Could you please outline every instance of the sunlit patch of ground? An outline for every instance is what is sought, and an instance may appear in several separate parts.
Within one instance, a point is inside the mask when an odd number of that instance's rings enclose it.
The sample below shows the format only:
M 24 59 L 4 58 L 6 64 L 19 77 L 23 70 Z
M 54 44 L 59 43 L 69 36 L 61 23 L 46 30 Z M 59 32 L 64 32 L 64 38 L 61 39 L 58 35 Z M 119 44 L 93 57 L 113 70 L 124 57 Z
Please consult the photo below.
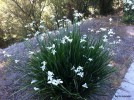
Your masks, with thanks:
M 131 35 L 134 36 L 134 27 L 133 26 L 129 26 L 126 28 L 126 32 Z
M 0 63 L 0 70 L 5 66 L 5 62 L 4 61 Z

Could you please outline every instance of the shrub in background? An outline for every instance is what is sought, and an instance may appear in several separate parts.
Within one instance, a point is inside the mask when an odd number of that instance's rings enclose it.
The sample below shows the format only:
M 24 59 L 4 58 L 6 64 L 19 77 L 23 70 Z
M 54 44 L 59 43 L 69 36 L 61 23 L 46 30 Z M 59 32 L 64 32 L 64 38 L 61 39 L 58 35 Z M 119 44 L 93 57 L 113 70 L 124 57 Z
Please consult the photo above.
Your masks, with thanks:
M 23 38 L 26 38 L 29 33 L 34 33 L 34 32 L 39 30 L 39 26 L 42 15 L 43 10 L 46 4 L 46 1 L 44 0 L 28 0 L 24 1 L 20 0 L 0 0 L 0 3 L 1 1 L 3 5 L 1 5 L 0 10 L 0 28 L 3 32 L 4 35 L 1 36 L 5 42 L 6 44 L 11 44 L 17 41 L 23 40 Z M 33 22 L 31 21 L 35 21 L 34 26 L 33 25 L 34 30 L 33 30 L 23 27 L 27 24 Z M 10 40 L 10 43 L 9 42 Z
M 127 1 L 124 5 L 124 10 L 123 21 L 126 23 L 130 24 L 134 24 L 134 1 L 131 0 Z
M 19 0 L 1 0 L 5 2 L 4 11 L 5 12 L 0 15 L 2 15 L 0 28 L 3 30 L 9 40 L 13 38 L 14 39 L 20 40 L 27 37 L 28 34 L 34 33 L 37 31 L 39 31 L 40 23 L 41 19 L 45 21 L 46 24 L 45 25 L 47 28 L 51 30 L 59 28 L 60 26 L 59 20 L 63 18 L 65 16 L 73 22 L 73 14 L 76 9 L 79 13 L 83 13 L 84 17 L 88 17 L 91 14 L 89 10 L 91 8 L 93 8 L 94 12 L 98 12 L 93 14 L 97 14 L 106 15 L 112 12 L 113 10 L 113 0 L 72 0 L 29 0 L 25 1 Z M 34 22 L 32 30 L 30 28 L 26 27 L 23 27 L 28 23 Z M 55 20 L 56 21 L 51 20 L 51 16 L 53 16 L 54 14 Z M 48 11 L 46 10 L 47 6 L 49 8 Z M 52 26 L 55 25 L 56 27 Z M 1 12 L 3 10 L 2 8 Z M 1 37 L 4 38 L 4 36 Z
M 69 0 L 69 2 L 72 6 L 74 9 L 78 10 L 78 12 L 83 13 L 85 17 L 88 17 L 91 13 L 89 10 L 90 7 L 93 7 L 94 11 L 96 9 L 98 9 L 98 13 L 101 15 L 107 15 L 113 12 L 115 10 L 113 8 L 114 0 L 78 0 L 80 1 L 76 0 Z
M 56 22 L 59 28 L 59 26 L 60 26 L 58 22 L 58 20 L 62 19 L 65 16 L 73 22 L 74 19 L 73 18 L 74 11 L 77 10 L 78 12 L 83 14 L 84 16 L 82 17 L 86 18 L 84 17 L 89 17 L 92 13 L 93 12 L 95 13 L 93 14 L 107 15 L 113 13 L 114 9 L 113 10 L 114 2 L 116 1 L 112 0 L 92 0 L 94 1 L 90 0 L 78 0 L 80 1 L 76 0 L 55 0 L 57 1 L 53 0 L 50 0 L 51 4 L 51 8 L 53 9 L 53 15 L 55 16 Z M 91 7 L 93 11 L 90 11 L 90 9 Z
M 54 37 L 48 36 L 49 38 L 46 40 L 40 40 L 38 39 L 40 49 L 37 53 L 33 54 L 29 63 L 29 74 L 32 80 L 30 82 L 30 86 L 32 86 L 35 91 L 35 94 L 39 94 L 40 95 L 40 99 L 44 99 L 49 100 L 49 99 L 56 100 L 85 100 L 86 98 L 90 98 L 93 94 L 97 92 L 100 86 L 105 80 L 114 70 L 112 67 L 109 67 L 110 59 L 109 51 L 105 48 L 105 44 L 102 39 L 103 38 L 96 39 L 92 36 L 82 35 L 79 31 L 79 30 L 75 25 L 74 29 L 71 32 L 66 29 L 65 28 L 62 32 L 64 33 L 61 33 Z
M 99 6 L 98 4 L 99 8 L 99 11 L 100 15 L 107 15 L 114 11 L 113 6 L 114 0 L 99 0 Z
M 84 14 L 84 17 L 88 17 L 90 13 L 89 12 L 89 7 L 91 4 L 91 0 L 78 0 L 80 1 L 76 0 L 69 0 L 69 2 L 68 3 L 73 6 L 71 7 L 75 9 L 79 11 L 77 12 Z

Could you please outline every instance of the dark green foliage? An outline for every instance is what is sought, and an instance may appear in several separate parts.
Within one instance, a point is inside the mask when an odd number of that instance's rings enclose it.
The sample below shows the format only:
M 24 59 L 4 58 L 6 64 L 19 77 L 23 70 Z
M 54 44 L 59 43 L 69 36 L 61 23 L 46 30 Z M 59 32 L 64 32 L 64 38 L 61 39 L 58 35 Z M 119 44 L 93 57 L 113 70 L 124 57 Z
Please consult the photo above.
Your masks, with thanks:
M 101 38 L 96 40 L 96 39 L 91 36 L 87 36 L 87 38 L 86 38 L 79 33 L 78 28 L 71 33 L 67 31 L 59 35 L 54 39 L 50 36 L 48 40 L 50 41 L 43 40 L 45 41 L 39 41 L 41 51 L 33 55 L 30 61 L 29 66 L 29 70 L 31 78 L 32 79 L 36 80 L 38 81 L 30 85 L 39 88 L 39 90 L 35 92 L 39 94 L 42 100 L 43 98 L 47 100 L 51 99 L 54 100 L 86 100 L 84 99 L 93 96 L 91 95 L 97 92 L 99 87 L 110 74 L 114 71 L 113 68 L 109 67 L 108 65 L 110 61 L 110 59 L 109 52 L 105 49 L 100 48 L 101 45 L 105 46 Z M 48 74 L 47 76 L 48 71 L 50 71 L 54 73 L 54 79 L 60 79 L 64 82 L 63 83 L 56 85 L 46 83 L 48 82 Z M 83 77 L 77 74 L 79 73 L 75 73 L 74 68 L 75 70 L 80 66 L 84 69 L 80 71 L 84 73 Z M 41 68 L 42 64 L 43 61 L 47 62 L 45 66 L 46 66 L 44 72 Z M 52 50 L 47 49 L 52 46 L 53 44 L 53 48 L 50 48 L 56 50 L 56 54 L 52 54 Z M 81 86 L 84 84 L 86 83 L 88 88 L 85 88 Z M 64 37 L 66 43 L 61 43 L 61 39 L 62 41 Z M 82 39 L 84 39 L 83 43 Z M 91 58 L 90 60 L 88 59 Z
M 124 4 L 124 12 L 123 21 L 128 24 L 134 24 L 134 3 L 132 0 L 133 3 L 133 4 L 129 4 L 129 3 Z M 131 1 L 131 0 L 130 0 L 130 1 Z
M 113 4 L 114 0 L 99 0 L 99 6 L 98 4 L 99 8 L 99 13 L 102 15 L 107 15 L 113 12 L 114 11 L 113 6 Z
M 71 0 L 69 1 L 72 6 L 73 4 L 74 9 L 79 10 L 77 11 L 81 13 L 85 15 L 84 16 L 88 17 L 89 15 L 89 10 L 88 9 L 90 4 L 91 6 L 91 1 L 89 0 L 78 0 L 80 1 L 76 0 Z
M 72 21 L 74 20 L 73 17 L 74 10 L 78 10 L 78 12 L 83 14 L 85 16 L 83 17 L 87 17 L 90 16 L 91 12 L 90 13 L 89 9 L 91 6 L 94 10 L 97 9 L 98 9 L 98 12 L 94 11 L 95 13 L 95 14 L 106 15 L 113 13 L 114 10 L 113 7 L 114 0 L 56 0 L 58 1 L 53 0 L 51 1 L 55 8 L 55 15 L 57 19 L 58 20 L 62 18 L 64 16 L 68 16 L 66 17 Z

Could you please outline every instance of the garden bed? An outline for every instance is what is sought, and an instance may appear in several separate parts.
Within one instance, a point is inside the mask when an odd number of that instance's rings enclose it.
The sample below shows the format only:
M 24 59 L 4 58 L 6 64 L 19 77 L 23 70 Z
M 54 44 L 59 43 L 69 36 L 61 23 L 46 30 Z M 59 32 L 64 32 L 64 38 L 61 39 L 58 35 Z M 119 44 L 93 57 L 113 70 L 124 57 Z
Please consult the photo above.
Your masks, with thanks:
M 104 90 L 103 97 L 101 94 L 97 96 L 95 100 L 111 100 L 115 92 L 118 88 L 129 66 L 129 65 L 134 58 L 134 26 L 127 26 L 121 23 L 120 21 L 120 17 L 112 16 L 113 21 L 110 25 L 109 22 L 109 18 L 111 17 L 97 18 L 99 19 L 88 20 L 85 22 L 81 24 L 81 31 L 82 33 L 86 33 L 88 32 L 88 28 L 96 30 L 103 27 L 106 28 L 113 28 L 113 29 L 117 35 L 118 34 L 121 38 L 121 43 L 117 45 L 116 46 L 113 50 L 115 54 L 114 58 L 113 56 L 113 61 L 112 63 L 116 66 L 117 70 L 109 79 L 107 84 L 105 84 L 103 90 Z M 13 96 L 9 96 L 18 89 L 19 86 L 23 85 L 22 81 L 16 81 L 24 74 L 20 71 L 16 70 L 17 65 L 14 63 L 12 59 L 8 59 L 4 57 L 2 52 L 5 51 L 12 55 L 13 58 L 21 61 L 18 64 L 23 66 L 20 66 L 25 68 L 25 63 L 28 62 L 29 58 L 28 52 L 31 51 L 31 48 L 27 48 L 32 46 L 27 45 L 26 47 L 26 42 L 21 42 L 23 43 L 17 43 L 4 49 L 0 49 L 0 78 L 1 76 L 0 83 L 0 100 L 29 100 L 30 97 L 28 97 L 30 92 L 30 90 L 22 91 L 19 92 Z M 33 50 L 34 48 L 36 49 L 37 47 L 35 38 L 33 38 L 29 40 L 32 44 Z

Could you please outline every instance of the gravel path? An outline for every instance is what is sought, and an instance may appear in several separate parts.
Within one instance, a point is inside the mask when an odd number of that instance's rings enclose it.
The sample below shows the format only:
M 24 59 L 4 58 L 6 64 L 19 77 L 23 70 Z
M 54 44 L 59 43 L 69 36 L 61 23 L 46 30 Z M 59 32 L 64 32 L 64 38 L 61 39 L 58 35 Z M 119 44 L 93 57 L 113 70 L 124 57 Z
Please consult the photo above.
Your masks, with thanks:
M 134 62 L 133 62 L 128 70 L 128 71 L 125 76 L 122 83 L 121 84 L 121 85 L 117 91 L 116 92 L 113 98 L 111 99 L 114 100 L 134 100 L 134 77 L 133 79 L 134 75 Z
M 122 83 L 121 84 L 119 88 L 116 92 L 113 98 L 111 99 L 114 100 L 134 100 L 134 54 L 133 56 L 134 52 L 134 41 L 133 39 L 133 44 L 132 48 L 133 48 L 132 56 L 133 62 L 127 72 L 124 78 Z M 132 36 L 134 36 L 134 27 L 127 27 L 126 32 Z

